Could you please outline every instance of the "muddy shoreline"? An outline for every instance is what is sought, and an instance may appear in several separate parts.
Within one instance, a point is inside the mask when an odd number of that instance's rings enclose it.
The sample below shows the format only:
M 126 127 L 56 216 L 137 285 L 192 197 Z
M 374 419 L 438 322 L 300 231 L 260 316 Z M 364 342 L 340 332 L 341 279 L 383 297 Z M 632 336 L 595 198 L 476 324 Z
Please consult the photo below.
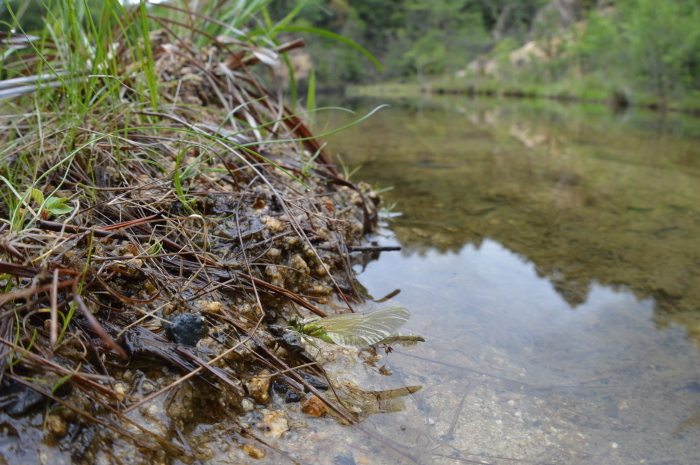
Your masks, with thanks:
M 367 253 L 379 253 L 364 238 L 376 227 L 379 196 L 369 185 L 349 182 L 337 170 L 302 116 L 286 108 L 247 68 L 261 62 L 249 47 L 222 37 L 201 48 L 164 30 L 149 35 L 159 98 L 155 109 L 144 109 L 138 87 L 148 88 L 148 74 L 132 73 L 114 100 L 69 125 L 49 111 L 20 113 L 6 118 L 4 138 L 13 142 L 2 155 L 18 186 L 29 186 L 3 207 L 0 263 L 3 311 L 0 320 L 3 365 L 0 452 L 8 462 L 95 463 L 191 463 L 225 456 L 248 460 L 292 458 L 285 450 L 283 435 L 305 424 L 296 417 L 324 417 L 343 424 L 358 424 L 365 407 L 347 408 L 362 390 L 333 383 L 319 362 L 325 358 L 356 358 L 359 352 L 331 347 L 313 357 L 285 327 L 288 317 L 322 316 L 366 309 L 367 302 L 352 266 Z M 125 71 L 140 67 L 139 56 L 125 52 L 118 57 Z M 30 130 L 39 117 L 54 124 L 40 132 Z M 300 45 L 298 40 L 269 51 L 272 55 Z M 57 102 L 56 112 L 70 103 L 68 97 Z M 40 145 L 37 151 L 24 152 L 25 145 Z

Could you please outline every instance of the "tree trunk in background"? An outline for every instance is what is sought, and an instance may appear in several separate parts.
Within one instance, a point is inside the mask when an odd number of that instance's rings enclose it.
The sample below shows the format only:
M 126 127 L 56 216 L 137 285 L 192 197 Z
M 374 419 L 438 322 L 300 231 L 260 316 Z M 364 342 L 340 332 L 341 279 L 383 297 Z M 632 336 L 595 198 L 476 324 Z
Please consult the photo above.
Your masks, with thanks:
M 563 29 L 582 19 L 582 0 L 553 0 L 538 12 L 534 19 L 532 27 L 534 31 L 538 29 L 547 28 L 554 26 L 558 29 Z
M 499 14 L 496 24 L 492 33 L 493 38 L 497 41 L 499 41 L 502 39 L 508 24 L 507 20 L 511 11 L 514 7 L 513 3 L 509 3 L 503 8 Z

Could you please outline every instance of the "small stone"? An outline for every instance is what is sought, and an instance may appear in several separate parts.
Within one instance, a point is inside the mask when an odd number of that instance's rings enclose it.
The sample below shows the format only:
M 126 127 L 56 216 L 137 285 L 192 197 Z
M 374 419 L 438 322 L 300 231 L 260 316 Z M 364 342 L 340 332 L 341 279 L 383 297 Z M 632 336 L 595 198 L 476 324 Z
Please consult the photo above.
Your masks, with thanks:
M 328 267 L 320 264 L 315 268 L 316 275 L 317 274 L 320 276 L 324 276 L 329 273 L 328 272 Z M 323 289 L 328 289 L 319 285 L 322 289 L 317 292 L 322 292 Z M 316 288 L 318 286 L 313 287 Z
M 279 287 L 284 287 L 285 281 L 283 274 L 280 271 L 278 267 L 273 265 L 270 265 L 265 268 L 265 273 L 269 280 L 270 284 Z
M 258 447 L 250 443 L 245 443 L 242 448 L 245 453 L 251 457 L 255 459 L 260 459 L 265 458 L 266 454 Z
M 275 380 L 276 381 L 272 381 L 272 388 L 277 392 L 281 394 L 285 394 L 288 390 L 288 386 L 283 382 Z
M 352 455 L 348 454 L 346 455 L 342 455 L 334 457 L 333 465 L 356 465 L 356 463 Z
M 267 228 L 273 232 L 278 232 L 284 229 L 284 224 L 280 221 L 272 217 L 268 216 L 262 219 L 262 223 L 266 224 Z
M 249 399 L 245 398 L 241 401 L 241 406 L 244 411 L 249 412 L 254 410 L 255 406 L 254 402 Z
M 183 313 L 181 314 L 171 315 L 163 324 L 171 340 L 178 344 L 194 347 L 200 339 L 208 334 L 208 327 L 203 317 L 199 315 L 191 313 Z
M 293 236 L 286 236 L 284 239 L 285 245 L 286 245 L 288 250 L 289 249 L 295 247 L 300 242 L 300 238 L 295 235 Z M 285 217 L 281 217 L 282 220 Z
M 304 259 L 298 253 L 292 256 L 290 263 L 290 266 L 296 270 L 304 274 L 310 274 L 310 270 L 308 265 Z
M 126 394 L 128 390 L 128 386 L 126 384 L 122 383 L 116 383 L 115 386 L 115 391 L 117 395 L 117 398 L 121 403 L 124 399 L 124 394 Z
M 308 375 L 303 375 L 303 379 L 307 382 L 314 388 L 317 390 L 322 391 L 327 391 L 328 389 L 328 385 L 317 379 L 307 374 Z
M 219 313 L 223 306 L 222 302 L 216 302 L 207 302 L 203 307 L 205 311 L 213 313 Z
M 276 248 L 272 248 L 267 251 L 267 256 L 272 260 L 277 260 L 279 259 L 281 255 L 281 251 Z
M 286 332 L 282 337 L 282 339 L 287 346 L 294 352 L 304 352 L 304 347 L 297 336 L 291 332 Z
M 59 438 L 63 438 L 68 432 L 67 424 L 63 419 L 56 415 L 48 415 L 46 418 L 46 425 L 49 430 L 55 437 Z
M 277 438 L 281 437 L 289 428 L 288 422 L 284 413 L 279 410 L 273 410 L 263 418 L 260 429 L 264 432 L 265 435 Z
M 248 391 L 251 397 L 263 404 L 267 403 L 269 399 L 269 392 L 271 381 L 268 370 L 264 370 L 260 373 L 261 377 L 252 378 L 247 384 Z
M 293 391 L 288 391 L 285 397 L 285 403 L 293 403 L 300 402 L 301 400 L 301 396 L 295 392 Z
M 312 396 L 304 401 L 301 405 L 301 411 L 305 414 L 314 417 L 318 417 L 322 416 L 326 412 L 326 408 L 325 404 L 316 396 Z

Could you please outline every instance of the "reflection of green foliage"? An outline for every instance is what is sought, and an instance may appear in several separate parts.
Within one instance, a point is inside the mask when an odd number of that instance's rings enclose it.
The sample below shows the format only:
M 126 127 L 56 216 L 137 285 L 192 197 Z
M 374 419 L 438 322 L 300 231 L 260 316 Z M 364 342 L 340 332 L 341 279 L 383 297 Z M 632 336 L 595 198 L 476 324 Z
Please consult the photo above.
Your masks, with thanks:
M 376 115 L 371 126 L 342 133 L 331 141 L 331 149 L 346 151 L 350 166 L 364 164 L 363 179 L 396 187 L 381 197 L 388 203 L 396 201 L 403 216 L 392 217 L 392 228 L 405 253 L 457 253 L 467 242 L 478 246 L 488 237 L 534 263 L 539 275 L 548 277 L 556 289 L 572 306 L 582 303 L 594 283 L 625 286 L 640 298 L 655 298 L 657 305 L 656 318 L 686 326 L 700 339 L 700 274 L 688 273 L 700 265 L 700 249 L 697 238 L 700 234 L 700 191 L 696 188 L 700 167 L 699 125 L 696 119 L 677 114 L 631 111 L 620 117 L 601 105 L 567 105 L 543 99 L 504 100 L 456 98 L 452 96 L 421 101 L 419 110 L 411 100 L 394 101 L 390 110 Z

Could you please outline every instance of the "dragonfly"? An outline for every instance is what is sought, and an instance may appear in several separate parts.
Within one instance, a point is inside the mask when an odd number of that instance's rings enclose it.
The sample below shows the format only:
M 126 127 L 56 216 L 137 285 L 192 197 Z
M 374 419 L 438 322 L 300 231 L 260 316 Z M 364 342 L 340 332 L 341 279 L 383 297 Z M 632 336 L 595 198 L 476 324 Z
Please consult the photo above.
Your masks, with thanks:
M 311 336 L 332 344 L 350 348 L 365 347 L 385 343 L 421 342 L 425 339 L 418 335 L 405 333 L 396 333 L 396 331 L 410 319 L 410 311 L 406 308 L 395 306 L 362 313 L 350 313 L 321 318 L 300 319 L 293 317 L 288 320 L 289 327 L 303 336 Z

